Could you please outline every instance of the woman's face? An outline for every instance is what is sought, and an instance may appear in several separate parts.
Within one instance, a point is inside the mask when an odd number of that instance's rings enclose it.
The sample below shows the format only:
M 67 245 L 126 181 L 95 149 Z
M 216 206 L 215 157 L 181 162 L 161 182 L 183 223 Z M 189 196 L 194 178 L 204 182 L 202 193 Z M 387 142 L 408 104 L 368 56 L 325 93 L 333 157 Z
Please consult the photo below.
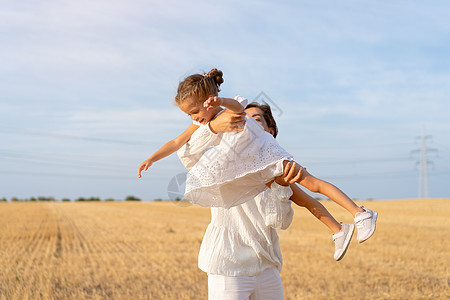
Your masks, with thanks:
M 207 124 L 218 112 L 221 109 L 219 108 L 212 109 L 208 111 L 203 105 L 203 102 L 199 100 L 197 96 L 188 96 L 179 107 L 180 109 L 191 117 L 191 119 L 202 124 Z
M 247 108 L 245 111 L 247 118 L 254 118 L 264 129 L 264 130 L 272 135 L 273 135 L 275 131 L 274 130 L 273 128 L 269 128 L 267 123 L 264 117 L 264 114 L 262 110 L 256 107 L 250 107 L 252 108 Z

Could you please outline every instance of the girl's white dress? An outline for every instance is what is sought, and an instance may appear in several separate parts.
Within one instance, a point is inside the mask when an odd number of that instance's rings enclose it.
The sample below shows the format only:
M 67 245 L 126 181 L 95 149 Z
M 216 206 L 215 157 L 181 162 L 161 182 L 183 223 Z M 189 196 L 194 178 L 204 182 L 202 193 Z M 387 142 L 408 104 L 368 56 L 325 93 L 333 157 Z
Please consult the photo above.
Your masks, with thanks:
M 189 156 L 189 163 L 185 164 L 189 171 L 186 181 L 185 199 L 191 202 L 202 206 L 219 207 L 227 208 L 241 204 L 253 198 L 267 188 L 265 184 L 283 173 L 283 160 L 293 160 L 291 155 L 282 148 L 278 144 L 271 134 L 267 133 L 253 118 L 248 118 L 243 131 L 238 133 L 234 132 L 227 132 L 214 135 L 208 130 L 202 130 L 203 125 L 192 135 L 190 141 L 177 151 L 180 158 Z M 237 95 L 234 99 L 240 102 L 245 108 L 247 100 Z

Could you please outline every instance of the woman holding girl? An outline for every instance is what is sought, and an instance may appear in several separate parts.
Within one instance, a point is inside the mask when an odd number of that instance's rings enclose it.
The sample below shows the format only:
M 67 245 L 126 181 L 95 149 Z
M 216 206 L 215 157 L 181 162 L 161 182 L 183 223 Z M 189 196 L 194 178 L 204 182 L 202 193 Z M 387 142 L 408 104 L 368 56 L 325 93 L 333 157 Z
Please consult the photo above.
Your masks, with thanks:
M 189 76 L 179 84 L 175 102 L 180 109 L 191 117 L 193 122 L 181 135 L 167 143 L 139 166 L 138 177 L 154 163 L 178 150 L 182 157 L 189 157 L 187 162 L 182 161 L 189 170 L 186 185 L 186 199 L 199 205 L 215 207 L 230 207 L 245 203 L 266 189 L 266 185 L 276 177 L 282 175 L 287 170 L 296 175 L 291 179 L 290 184 L 296 182 L 314 192 L 323 194 L 353 214 L 358 231 L 357 239 L 360 243 L 368 239 L 375 231 L 377 216 L 376 212 L 356 205 L 348 196 L 335 186 L 311 175 L 292 160 L 292 156 L 279 146 L 272 135 L 266 131 L 254 118 L 247 119 L 244 130 L 238 133 L 223 133 L 211 136 L 207 131 L 209 122 L 224 111 L 222 106 L 236 113 L 242 113 L 247 103 L 243 97 L 227 98 L 218 97 L 219 88 L 223 81 L 223 72 L 213 68 L 208 74 L 196 74 Z M 335 259 L 340 260 L 345 253 L 355 228 L 353 224 L 326 223 L 320 218 L 332 231 L 336 243 Z M 316 202 L 308 203 L 307 208 L 312 212 L 318 211 Z

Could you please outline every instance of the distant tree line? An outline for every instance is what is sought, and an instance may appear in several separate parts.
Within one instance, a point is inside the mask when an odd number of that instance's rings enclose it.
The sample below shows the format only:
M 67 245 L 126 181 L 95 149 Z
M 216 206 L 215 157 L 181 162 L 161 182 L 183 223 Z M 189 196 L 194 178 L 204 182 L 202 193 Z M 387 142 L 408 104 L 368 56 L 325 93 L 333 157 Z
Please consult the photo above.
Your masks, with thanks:
M 76 202 L 97 202 L 104 201 L 102 202 L 124 201 L 143 201 L 139 198 L 134 196 L 129 195 L 131 196 L 128 196 L 124 199 L 117 199 L 109 198 L 102 200 L 101 198 L 97 197 L 91 197 L 87 198 L 81 197 L 73 200 Z M 40 197 L 35 197 L 25 198 L 21 199 L 16 197 L 10 197 L 9 202 L 50 202 L 59 201 L 53 197 L 49 197 L 39 196 Z M 60 201 L 63 202 L 72 202 L 72 200 L 68 198 L 62 198 Z M 8 200 L 8 199 L 4 197 L 0 199 L 0 202 L 8 202 Z
M 98 197 L 92 197 L 86 198 L 82 197 L 72 200 L 75 202 L 100 202 L 100 201 L 104 202 L 125 201 L 143 201 L 139 198 L 131 195 L 123 199 L 116 199 L 110 198 L 102 199 Z M 41 196 L 39 197 L 35 197 L 20 199 L 16 197 L 9 198 L 9 202 L 51 202 L 55 201 L 68 202 L 73 202 L 68 198 L 63 198 L 60 200 L 58 200 L 53 197 L 45 197 Z M 314 199 L 321 201 L 330 201 L 330 199 L 326 198 L 325 199 L 318 197 Z M 169 201 L 171 200 L 166 200 L 159 198 L 152 200 L 157 202 L 164 201 Z M 0 198 L 0 202 L 8 202 L 8 198 L 2 197 L 4 198 Z M 186 201 L 178 197 L 174 201 Z M 359 199 L 354 198 L 353 201 L 361 200 L 359 201 L 364 201 L 363 199 Z M 373 201 L 373 198 L 369 198 L 365 201 Z

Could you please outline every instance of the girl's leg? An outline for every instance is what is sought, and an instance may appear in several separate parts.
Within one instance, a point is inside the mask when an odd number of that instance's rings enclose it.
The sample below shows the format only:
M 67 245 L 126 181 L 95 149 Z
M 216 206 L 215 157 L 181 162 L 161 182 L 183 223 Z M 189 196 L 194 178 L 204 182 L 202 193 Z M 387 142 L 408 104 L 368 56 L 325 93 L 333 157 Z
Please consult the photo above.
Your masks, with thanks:
M 347 195 L 338 188 L 332 184 L 317 178 L 308 173 L 306 170 L 294 162 L 284 161 L 285 176 L 288 172 L 288 177 L 307 188 L 311 191 L 317 193 L 321 193 L 341 206 L 351 213 L 354 218 L 355 223 L 358 229 L 358 234 L 357 238 L 359 242 L 363 242 L 372 236 L 376 228 L 377 212 L 371 210 L 366 208 L 357 206 Z M 344 229 L 353 231 L 353 228 L 349 229 Z
M 334 218 L 323 205 L 313 198 L 305 193 L 295 184 L 291 184 L 290 186 L 293 193 L 291 200 L 301 207 L 306 207 L 312 214 L 329 228 L 333 233 L 333 238 L 335 245 L 334 259 L 338 261 L 342 259 L 344 256 L 350 243 L 353 234 L 354 228 L 354 224 L 348 224 L 338 223 Z
M 298 164 L 296 162 L 284 161 L 283 165 L 285 169 L 289 168 L 292 175 L 293 179 L 290 183 L 296 182 L 300 184 L 305 187 L 312 192 L 320 193 L 326 196 L 347 210 L 355 217 L 356 213 L 360 212 L 364 212 L 364 210 L 358 206 L 344 193 L 338 188 L 330 183 L 319 179 L 315 177 L 308 173 L 306 169 L 302 167 Z M 288 164 L 296 164 L 293 166 Z
M 342 191 L 331 183 L 322 180 L 315 177 L 311 175 L 304 169 L 302 171 L 303 175 L 297 182 L 310 190 L 310 191 L 324 195 L 338 204 L 351 213 L 354 218 L 357 212 L 365 212 L 362 208 L 358 206 Z
M 340 223 L 338 223 L 325 207 L 318 201 L 307 194 L 296 185 L 292 183 L 290 186 L 294 194 L 291 196 L 291 200 L 299 206 L 307 208 L 315 217 L 329 228 L 332 232 L 334 234 L 341 230 L 342 226 Z

